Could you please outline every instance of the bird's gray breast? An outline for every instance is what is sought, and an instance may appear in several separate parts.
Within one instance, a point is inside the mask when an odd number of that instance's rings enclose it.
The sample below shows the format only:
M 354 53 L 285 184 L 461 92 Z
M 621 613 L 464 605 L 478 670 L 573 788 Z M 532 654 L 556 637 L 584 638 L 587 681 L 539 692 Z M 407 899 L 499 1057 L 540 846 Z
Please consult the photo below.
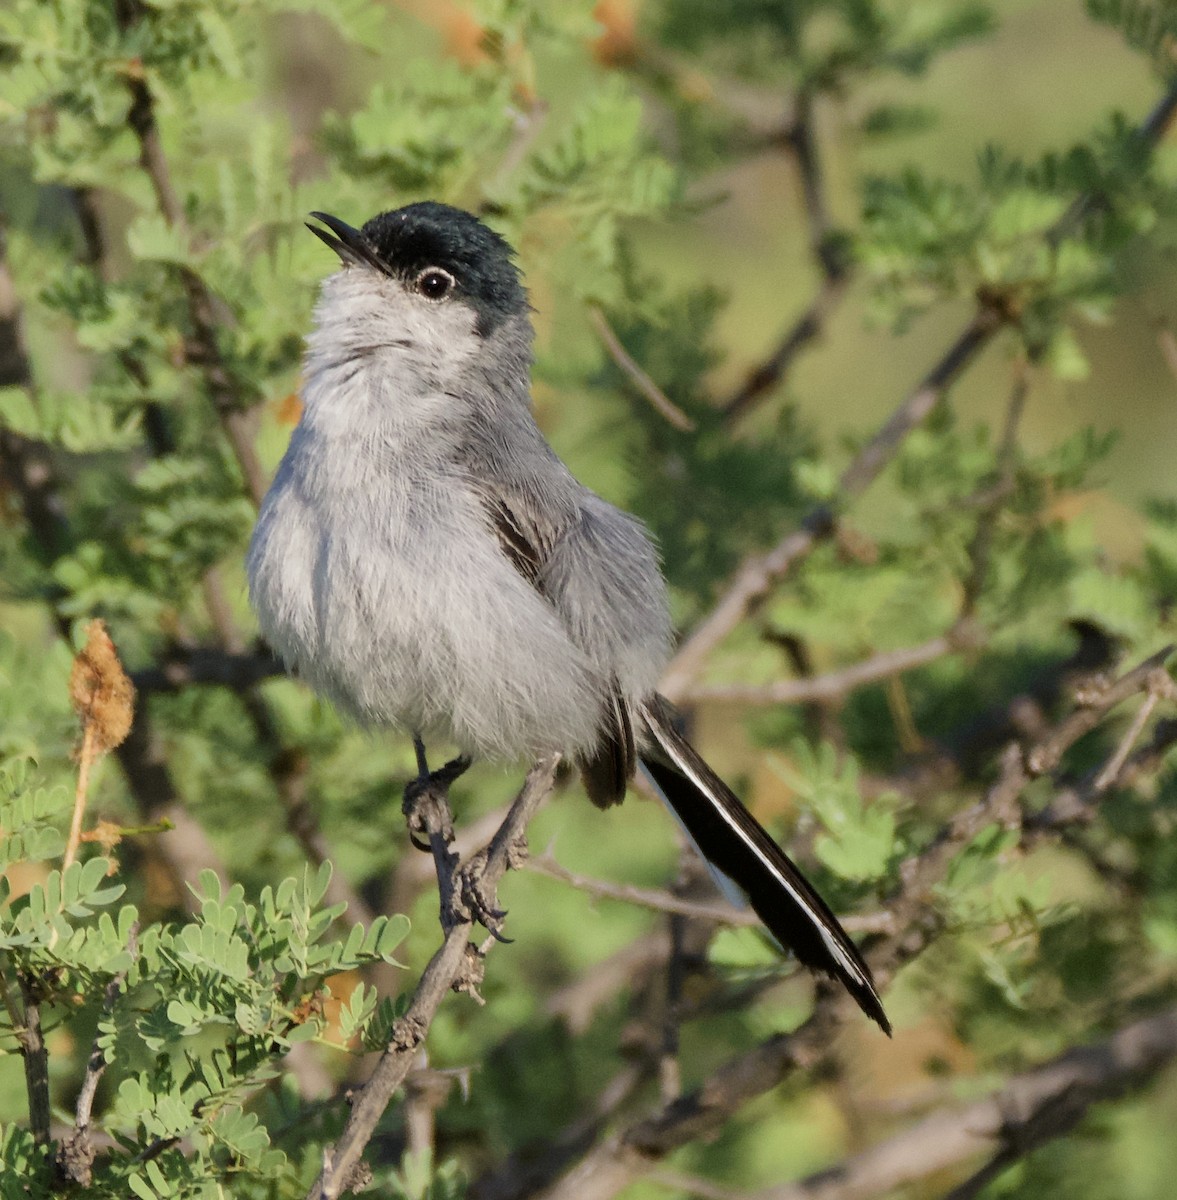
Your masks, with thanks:
M 351 456 L 325 462 L 323 441 L 296 433 L 261 512 L 248 559 L 251 595 L 264 635 L 287 662 L 349 715 L 366 725 L 390 725 L 457 743 L 462 749 L 483 756 L 511 758 L 555 750 L 573 754 L 592 746 L 599 722 L 600 685 L 584 652 L 572 642 L 558 614 L 510 565 L 493 533 L 477 489 L 457 465 L 381 447 L 379 452 L 353 447 Z

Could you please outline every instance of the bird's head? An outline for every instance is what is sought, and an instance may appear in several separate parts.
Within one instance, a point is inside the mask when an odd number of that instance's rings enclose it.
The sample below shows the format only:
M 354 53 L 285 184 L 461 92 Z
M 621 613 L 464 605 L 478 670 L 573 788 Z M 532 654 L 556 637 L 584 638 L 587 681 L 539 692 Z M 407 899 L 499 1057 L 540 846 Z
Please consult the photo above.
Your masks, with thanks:
M 317 330 L 310 340 L 311 353 L 326 352 L 339 359 L 358 355 L 396 358 L 445 388 L 449 375 L 479 358 L 509 328 L 512 342 L 530 341 L 529 305 L 509 243 L 472 214 L 438 202 L 422 202 L 375 216 L 358 229 L 323 211 L 310 214 L 320 224 L 307 227 L 337 254 L 344 268 L 326 279 L 316 315 Z

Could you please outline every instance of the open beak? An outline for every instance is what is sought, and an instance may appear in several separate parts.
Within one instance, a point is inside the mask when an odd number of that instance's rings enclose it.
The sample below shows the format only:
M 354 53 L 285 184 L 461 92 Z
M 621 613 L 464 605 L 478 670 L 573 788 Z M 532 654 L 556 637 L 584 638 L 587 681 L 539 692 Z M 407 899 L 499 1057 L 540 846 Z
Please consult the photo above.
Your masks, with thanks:
M 388 272 L 360 230 L 331 215 L 316 211 L 309 215 L 329 228 L 330 233 L 308 223 L 306 227 L 336 253 L 344 264 L 369 266 L 384 273 Z

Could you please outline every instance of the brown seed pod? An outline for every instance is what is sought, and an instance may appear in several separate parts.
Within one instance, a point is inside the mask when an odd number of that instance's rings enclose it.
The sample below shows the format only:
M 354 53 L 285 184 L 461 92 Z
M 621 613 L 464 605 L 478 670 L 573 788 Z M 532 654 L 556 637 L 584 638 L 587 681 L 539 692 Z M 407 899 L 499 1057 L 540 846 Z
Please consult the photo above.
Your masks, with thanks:
M 134 688 L 119 660 L 117 652 L 102 620 L 96 618 L 88 624 L 86 645 L 75 658 L 70 679 L 70 699 L 85 729 L 89 728 L 94 753 L 104 753 L 120 745 L 129 734 L 133 718 Z

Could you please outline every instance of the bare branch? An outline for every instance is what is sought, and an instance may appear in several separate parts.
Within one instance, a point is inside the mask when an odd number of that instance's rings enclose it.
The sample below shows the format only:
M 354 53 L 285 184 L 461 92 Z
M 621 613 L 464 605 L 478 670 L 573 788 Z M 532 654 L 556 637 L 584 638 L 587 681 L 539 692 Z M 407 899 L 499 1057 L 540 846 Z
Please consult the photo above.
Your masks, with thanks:
M 818 339 L 849 290 L 849 271 L 836 276 L 823 279 L 808 307 L 780 337 L 776 346 L 766 358 L 749 371 L 740 387 L 720 405 L 720 412 L 726 423 L 735 424 L 750 412 L 763 397 L 783 383 L 798 356 L 811 343 Z
M 832 701 L 841 698 L 862 687 L 928 664 L 948 655 L 978 648 L 981 644 L 979 630 L 971 623 L 963 622 L 947 633 L 916 646 L 883 652 L 854 665 L 821 675 L 762 684 L 723 683 L 719 684 L 697 684 L 690 688 L 685 697 L 688 702 L 723 700 L 742 704 L 794 704 Z
M 442 793 L 441 803 L 428 806 L 423 812 L 437 863 L 446 937 L 421 976 L 405 1015 L 397 1021 L 390 1041 L 372 1075 L 355 1098 L 345 1129 L 338 1142 L 325 1156 L 324 1167 L 307 1200 L 333 1200 L 347 1190 L 365 1148 L 394 1093 L 408 1073 L 442 1000 L 450 989 L 470 990 L 476 984 L 469 971 L 480 956 L 468 942 L 475 921 L 472 912 L 463 917 L 445 899 L 463 892 L 462 873 L 448 850 L 447 831 L 453 828 Z M 508 868 L 521 862 L 527 824 L 553 787 L 559 756 L 550 756 L 535 765 L 503 822 L 485 850 L 475 857 L 479 887 L 493 890 Z
M 49 1146 L 51 1135 L 51 1111 L 47 1051 L 42 1030 L 40 1007 L 41 999 L 39 983 L 17 967 L 16 974 L 21 1000 L 19 1007 L 10 995 L 8 983 L 4 973 L 0 970 L 0 984 L 13 1026 L 13 1030 L 23 1062 L 28 1103 L 30 1129 L 37 1145 L 42 1147 Z
M 751 371 L 739 389 L 719 407 L 726 422 L 733 424 L 742 418 L 766 395 L 781 383 L 799 353 L 822 334 L 826 323 L 847 293 L 851 272 L 846 254 L 834 236 L 814 128 L 813 93 L 804 87 L 796 96 L 792 121 L 774 144 L 789 149 L 798 170 L 809 228 L 810 249 L 822 272 L 821 285 L 807 309 L 780 338 L 775 349 Z
M 679 648 L 663 676 L 660 689 L 671 701 L 680 701 L 701 670 L 708 656 L 736 626 L 760 605 L 789 570 L 837 528 L 834 514 L 828 507 L 816 507 L 803 519 L 801 528 L 786 536 L 770 552 L 747 558 L 719 602 Z M 901 446 L 906 436 L 928 416 L 946 391 L 1001 326 L 1001 317 L 991 309 L 981 310 L 917 388 L 892 415 L 844 471 L 838 488 L 842 506 L 866 489 Z
M 709 1181 L 696 1176 L 687 1175 L 681 1172 L 664 1169 L 660 1169 L 650 1173 L 649 1181 L 683 1196 L 691 1197 L 695 1200 L 748 1200 L 747 1193 L 717 1186 Z
M 1094 782 L 1094 789 L 1097 794 L 1102 793 L 1116 781 L 1130 753 L 1140 736 L 1162 694 L 1160 689 L 1150 687 L 1132 722 L 1114 753 L 1102 769 Z M 1163 671 L 1158 673 L 1166 681 L 1171 698 L 1173 687 L 1173 680 Z
M 707 903 L 681 898 L 667 891 L 605 881 L 574 872 L 562 866 L 549 853 L 528 860 L 526 868 L 565 883 L 594 897 L 615 900 L 660 912 L 735 927 L 763 927 L 763 922 L 752 911 L 725 902 Z M 842 916 L 839 921 L 851 932 L 885 932 L 893 926 L 890 916 L 884 913 Z
M 414 1068 L 405 1079 L 404 1117 L 407 1153 L 421 1159 L 433 1157 L 435 1148 L 435 1121 L 437 1110 L 445 1101 L 453 1086 L 453 1076 L 446 1073 L 428 1070 L 427 1051 L 422 1046 L 414 1061 Z
M 1050 1140 L 1068 1133 L 1083 1119 L 1091 1105 L 1141 1087 L 1177 1055 L 1177 1010 L 1171 1010 L 1129 1024 L 1100 1044 L 1068 1050 L 1049 1063 L 1015 1077 L 982 1100 L 939 1112 L 877 1145 L 797 1183 L 758 1192 L 748 1200 L 866 1200 L 997 1150 L 992 1163 L 1004 1167 Z M 971 1200 L 992 1174 L 987 1167 L 950 1193 L 946 1200 Z
M 668 958 L 670 951 L 670 934 L 664 928 L 638 938 L 586 971 L 581 976 L 553 992 L 546 1000 L 544 1010 L 547 1015 L 562 1019 L 572 1034 L 580 1034 L 587 1030 L 598 1010 L 611 1001 L 636 978 L 643 978 L 653 973 Z
M 1077 698 L 1082 706 L 1073 713 L 1046 739 L 1034 747 L 1027 757 L 1027 767 L 1031 774 L 1040 775 L 1052 770 L 1057 766 L 1065 752 L 1084 735 L 1096 727 L 1107 712 L 1147 686 L 1156 670 L 1163 667 L 1177 647 L 1170 644 L 1113 683 L 1088 688 Z
M 1177 379 L 1177 338 L 1174 334 L 1173 330 L 1166 325 L 1159 329 L 1157 335 L 1157 342 L 1163 359 L 1171 374 Z
M 243 692 L 268 679 L 284 675 L 286 670 L 265 646 L 239 651 L 229 650 L 220 645 L 174 645 L 151 666 L 131 673 L 132 681 L 140 695 L 178 692 L 189 686 L 212 685 L 227 687 L 235 691 Z
M 515 129 L 512 137 L 497 168 L 491 177 L 493 181 L 485 186 L 484 191 L 490 194 L 496 193 L 524 161 L 542 130 L 550 109 L 548 102 L 543 97 L 535 96 L 516 113 L 514 120 Z M 485 205 L 488 212 L 494 205 Z
M 590 305 L 587 310 L 590 322 L 612 360 L 627 377 L 634 387 L 669 424 L 684 433 L 696 430 L 696 423 L 676 405 L 669 398 L 641 366 L 630 356 L 612 328 L 603 310 L 598 305 Z
M 795 98 L 793 120 L 786 133 L 786 143 L 792 150 L 801 180 L 805 208 L 808 221 L 811 252 L 820 264 L 827 278 L 836 278 L 844 274 L 847 265 L 843 257 L 831 242 L 832 220 L 830 215 L 823 171 L 817 149 L 814 114 L 814 94 L 809 87 L 801 87 Z

